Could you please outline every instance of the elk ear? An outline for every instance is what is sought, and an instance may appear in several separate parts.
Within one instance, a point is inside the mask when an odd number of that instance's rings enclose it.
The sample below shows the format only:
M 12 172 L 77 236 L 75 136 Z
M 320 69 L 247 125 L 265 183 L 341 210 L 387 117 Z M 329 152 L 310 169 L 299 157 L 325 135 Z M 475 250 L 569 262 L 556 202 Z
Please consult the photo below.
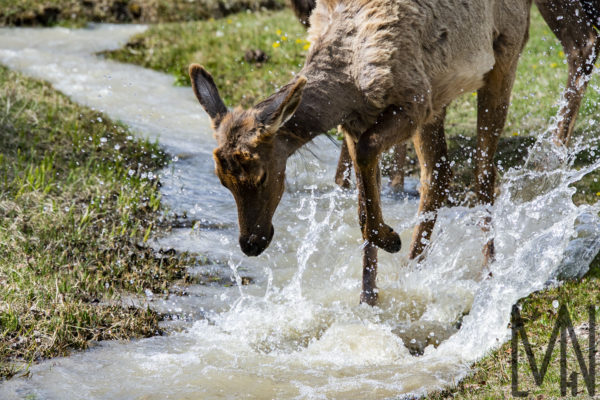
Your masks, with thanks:
M 196 64 L 192 64 L 189 68 L 189 73 L 191 80 L 194 93 L 202 106 L 211 118 L 215 129 L 219 125 L 222 119 L 227 113 L 227 109 L 220 96 L 217 88 L 211 75 L 200 65 Z
M 302 98 L 302 94 L 307 81 L 304 76 L 299 76 L 297 80 L 279 92 L 269 99 L 262 103 L 263 107 L 258 116 L 259 120 L 266 126 L 269 131 L 274 132 L 278 130 L 280 126 L 289 120 L 297 109 L 300 104 Z

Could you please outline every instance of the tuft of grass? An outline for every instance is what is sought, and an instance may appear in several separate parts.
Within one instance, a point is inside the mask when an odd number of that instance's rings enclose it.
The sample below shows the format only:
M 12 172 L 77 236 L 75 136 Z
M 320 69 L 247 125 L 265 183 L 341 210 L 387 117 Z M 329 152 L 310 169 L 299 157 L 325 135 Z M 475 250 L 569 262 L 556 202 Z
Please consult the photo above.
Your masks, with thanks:
M 84 0 L 0 0 L 0 26 L 51 26 L 55 25 L 82 26 L 90 22 L 103 22 L 120 23 L 127 22 L 150 23 L 201 20 L 211 18 L 220 18 L 230 14 L 246 10 L 279 9 L 285 6 L 284 0 Z
M 0 99 L 0 214 L 0 302 L 0 380 L 18 372 L 19 366 L 49 357 L 67 354 L 70 349 L 85 349 L 91 341 L 155 335 L 161 331 L 158 327 L 159 315 L 149 310 L 123 307 L 120 300 L 122 293 L 165 292 L 174 279 L 184 278 L 183 258 L 175 255 L 160 255 L 143 245 L 147 236 L 160 223 L 161 209 L 159 184 L 154 172 L 166 164 L 169 158 L 156 144 L 133 138 L 127 129 L 95 111 L 76 105 L 46 85 L 0 67 L 0 84 L 3 89 Z

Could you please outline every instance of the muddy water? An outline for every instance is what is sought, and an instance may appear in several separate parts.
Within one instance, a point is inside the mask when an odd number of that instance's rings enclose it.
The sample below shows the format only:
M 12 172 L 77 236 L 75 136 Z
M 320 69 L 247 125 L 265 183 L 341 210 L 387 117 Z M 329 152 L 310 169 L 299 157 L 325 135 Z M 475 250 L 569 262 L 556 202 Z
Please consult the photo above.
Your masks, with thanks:
M 501 194 L 492 210 L 497 259 L 488 269 L 482 266 L 481 248 L 486 239 L 478 225 L 484 208 L 442 208 L 427 258 L 419 265 L 406 259 L 411 226 L 416 222 L 417 199 L 384 194 L 384 215 L 402 237 L 405 249 L 398 255 L 381 254 L 378 282 L 381 292 L 380 307 L 359 306 L 362 243 L 357 225 L 355 193 L 341 191 L 332 184 L 338 148 L 328 140 L 319 139 L 288 161 L 287 190 L 273 221 L 276 231 L 272 246 L 258 258 L 245 258 L 238 249 L 235 203 L 215 177 L 210 153 L 214 144 L 207 119 L 188 88 L 173 88 L 170 76 L 100 59 L 91 53 L 117 47 L 144 27 L 97 26 L 87 29 L 0 29 L 0 63 L 47 81 L 78 102 L 95 108 L 129 125 L 141 135 L 157 138 L 176 159 L 162 174 L 163 197 L 172 210 L 199 221 L 195 229 L 176 229 L 170 236 L 153 238 L 153 246 L 198 252 L 215 261 L 209 266 L 192 266 L 193 274 L 233 275 L 239 283 L 251 278 L 251 285 L 225 287 L 198 284 L 187 289 L 188 294 L 149 302 L 157 309 L 187 317 L 185 328 L 165 336 L 130 342 L 105 342 L 91 350 L 32 366 L 29 379 L 14 379 L 0 385 L 1 399 L 145 399 L 298 398 L 302 399 L 397 398 L 451 385 L 467 373 L 470 364 L 507 339 L 510 307 L 520 298 L 553 282 L 558 275 L 583 275 L 600 246 L 599 206 L 575 206 L 571 200 L 573 189 L 567 186 L 600 164 L 577 171 L 568 162 L 583 145 L 575 145 L 572 154 L 552 154 L 542 139 L 533 157 L 556 161 L 552 172 L 538 169 L 533 159 L 529 167 L 508 172 L 500 183 Z M 424 354 L 415 358 L 408 349 L 424 348 Z

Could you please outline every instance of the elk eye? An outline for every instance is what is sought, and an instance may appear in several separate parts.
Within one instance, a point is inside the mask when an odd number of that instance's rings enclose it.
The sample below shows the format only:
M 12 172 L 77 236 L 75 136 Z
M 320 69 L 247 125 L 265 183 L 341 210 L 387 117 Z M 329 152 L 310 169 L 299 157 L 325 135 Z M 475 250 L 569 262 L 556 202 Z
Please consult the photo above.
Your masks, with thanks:
M 265 172 L 263 172 L 259 180 L 258 185 L 261 186 L 266 182 L 267 177 L 267 173 Z

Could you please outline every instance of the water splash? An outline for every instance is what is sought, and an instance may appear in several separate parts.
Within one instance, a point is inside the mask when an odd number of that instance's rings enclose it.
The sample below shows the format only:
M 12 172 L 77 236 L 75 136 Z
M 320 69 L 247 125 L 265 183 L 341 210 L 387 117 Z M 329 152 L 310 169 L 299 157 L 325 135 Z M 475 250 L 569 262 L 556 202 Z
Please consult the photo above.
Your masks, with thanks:
M 562 276 L 582 276 L 600 247 L 600 205 L 574 205 L 572 183 L 600 166 L 598 160 L 577 170 L 573 165 L 576 154 L 589 148 L 589 141 L 576 143 L 570 150 L 556 149 L 544 134 L 530 152 L 527 166 L 506 172 L 499 184 L 501 192 L 493 208 L 442 208 L 427 256 L 420 264 L 409 261 L 405 249 L 398 255 L 380 254 L 379 275 L 380 305 L 373 308 L 358 304 L 362 267 L 355 193 L 341 191 L 332 185 L 338 149 L 326 140 L 316 140 L 311 157 L 289 160 L 287 191 L 273 220 L 278 232 L 265 254 L 253 259 L 244 257 L 238 249 L 234 201 L 214 176 L 210 151 L 213 145 L 209 125 L 189 89 L 172 88 L 169 76 L 95 58 L 90 52 L 116 47 L 141 27 L 98 26 L 88 30 L 0 29 L 0 61 L 49 82 L 78 101 L 101 110 L 160 140 L 178 159 L 161 177 L 164 197 L 177 212 L 187 212 L 199 221 L 197 229 L 175 229 L 169 237 L 155 238 L 155 245 L 203 253 L 234 275 L 237 287 L 189 286 L 187 296 L 168 298 L 159 308 L 202 317 L 179 333 L 131 342 L 103 342 L 92 350 L 32 366 L 30 379 L 14 379 L 0 385 L 0 398 L 179 399 L 214 398 L 393 398 L 416 395 L 455 383 L 468 372 L 470 364 L 507 339 L 510 308 L 516 301 Z M 384 216 L 408 244 L 416 218 L 417 200 L 383 196 Z M 497 259 L 488 269 L 483 267 L 482 245 L 487 240 L 478 223 L 491 211 Z M 253 285 L 240 285 L 245 274 L 254 277 Z M 423 351 L 423 355 L 415 358 L 410 352 Z M 160 93 L 158 103 L 152 93 Z

